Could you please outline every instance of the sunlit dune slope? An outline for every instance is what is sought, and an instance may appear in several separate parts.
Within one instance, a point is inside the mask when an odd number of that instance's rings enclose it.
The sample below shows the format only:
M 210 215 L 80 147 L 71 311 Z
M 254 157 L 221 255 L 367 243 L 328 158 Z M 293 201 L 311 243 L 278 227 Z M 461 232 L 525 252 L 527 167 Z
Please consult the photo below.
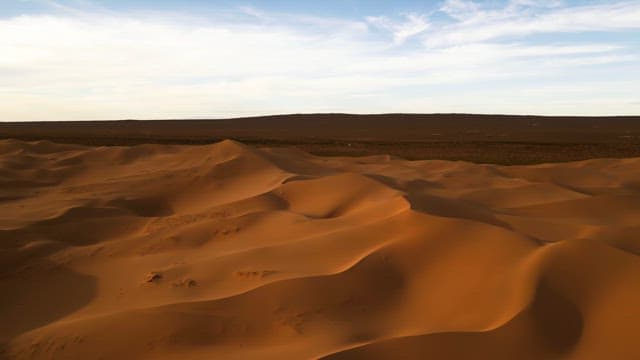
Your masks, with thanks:
M 387 156 L 358 157 L 317 157 L 291 149 L 255 149 L 230 140 L 207 146 L 144 145 L 129 147 L 95 147 L 3 140 L 0 149 L 0 358 L 17 359 L 413 359 L 640 359 L 640 195 L 640 158 L 587 160 L 581 162 L 510 167 L 445 161 L 408 161 Z

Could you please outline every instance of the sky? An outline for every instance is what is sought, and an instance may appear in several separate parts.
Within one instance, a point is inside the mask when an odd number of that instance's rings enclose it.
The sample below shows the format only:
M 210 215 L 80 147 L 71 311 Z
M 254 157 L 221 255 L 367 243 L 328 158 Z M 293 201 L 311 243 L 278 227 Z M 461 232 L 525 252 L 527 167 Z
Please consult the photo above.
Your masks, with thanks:
M 554 0 L 455 0 L 429 1 L 335 0 L 313 1 L 275 0 L 250 1 L 160 0 L 0 0 L 0 121 L 134 119 L 219 118 L 270 114 L 336 112 L 361 113 L 489 113 L 559 115 L 640 115 L 640 0 L 626 1 Z

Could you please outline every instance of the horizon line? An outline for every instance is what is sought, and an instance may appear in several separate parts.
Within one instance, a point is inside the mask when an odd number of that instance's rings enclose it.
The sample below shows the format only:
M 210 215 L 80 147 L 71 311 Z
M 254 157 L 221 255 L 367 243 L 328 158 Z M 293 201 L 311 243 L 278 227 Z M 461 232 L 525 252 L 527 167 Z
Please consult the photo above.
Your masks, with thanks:
M 141 118 L 101 119 L 65 120 L 60 119 L 56 120 L 0 120 L 2 124 L 13 123 L 47 123 L 66 122 L 70 123 L 85 122 L 124 122 L 129 121 L 134 122 L 157 121 L 222 121 L 252 119 L 282 117 L 307 116 L 360 116 L 364 117 L 369 116 L 453 116 L 509 117 L 536 118 L 640 118 L 640 114 L 632 115 L 549 115 L 527 114 L 491 113 L 438 112 L 430 113 L 395 112 L 385 113 L 356 113 L 334 112 L 313 112 L 309 113 L 290 113 L 272 114 L 241 116 L 221 117 L 176 118 L 151 118 L 147 119 Z

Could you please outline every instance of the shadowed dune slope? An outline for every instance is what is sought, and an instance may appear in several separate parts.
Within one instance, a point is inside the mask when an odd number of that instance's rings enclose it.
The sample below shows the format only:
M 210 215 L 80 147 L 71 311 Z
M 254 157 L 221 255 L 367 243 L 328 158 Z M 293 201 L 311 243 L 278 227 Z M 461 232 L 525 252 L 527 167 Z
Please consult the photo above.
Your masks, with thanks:
M 441 161 L 408 161 L 388 156 L 350 157 L 317 157 L 292 149 L 257 149 L 232 141 L 200 146 L 141 145 L 130 147 L 96 147 L 2 140 L 0 150 L 0 358 L 15 359 L 211 359 L 320 359 L 501 359 L 631 359 L 640 357 L 636 337 L 640 328 L 640 158 L 595 160 L 528 166 L 503 166 Z

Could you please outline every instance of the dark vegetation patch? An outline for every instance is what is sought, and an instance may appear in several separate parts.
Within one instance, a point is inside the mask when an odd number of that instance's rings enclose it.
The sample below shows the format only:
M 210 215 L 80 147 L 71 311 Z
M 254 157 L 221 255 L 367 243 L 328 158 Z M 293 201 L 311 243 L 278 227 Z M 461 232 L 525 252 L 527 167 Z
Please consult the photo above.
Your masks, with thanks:
M 23 140 L 41 140 L 97 146 L 134 145 L 151 143 L 196 145 L 213 143 L 225 139 L 234 139 L 253 146 L 264 147 L 294 147 L 317 155 L 330 156 L 357 156 L 387 154 L 413 160 L 428 159 L 460 160 L 484 163 L 509 164 L 527 164 L 581 160 L 593 158 L 640 157 L 640 116 L 616 117 L 554 117 L 448 114 L 388 114 L 378 115 L 310 114 L 306 115 L 286 115 L 219 120 L 85 121 L 61 122 L 13 122 L 0 123 L 0 138 L 11 138 Z

